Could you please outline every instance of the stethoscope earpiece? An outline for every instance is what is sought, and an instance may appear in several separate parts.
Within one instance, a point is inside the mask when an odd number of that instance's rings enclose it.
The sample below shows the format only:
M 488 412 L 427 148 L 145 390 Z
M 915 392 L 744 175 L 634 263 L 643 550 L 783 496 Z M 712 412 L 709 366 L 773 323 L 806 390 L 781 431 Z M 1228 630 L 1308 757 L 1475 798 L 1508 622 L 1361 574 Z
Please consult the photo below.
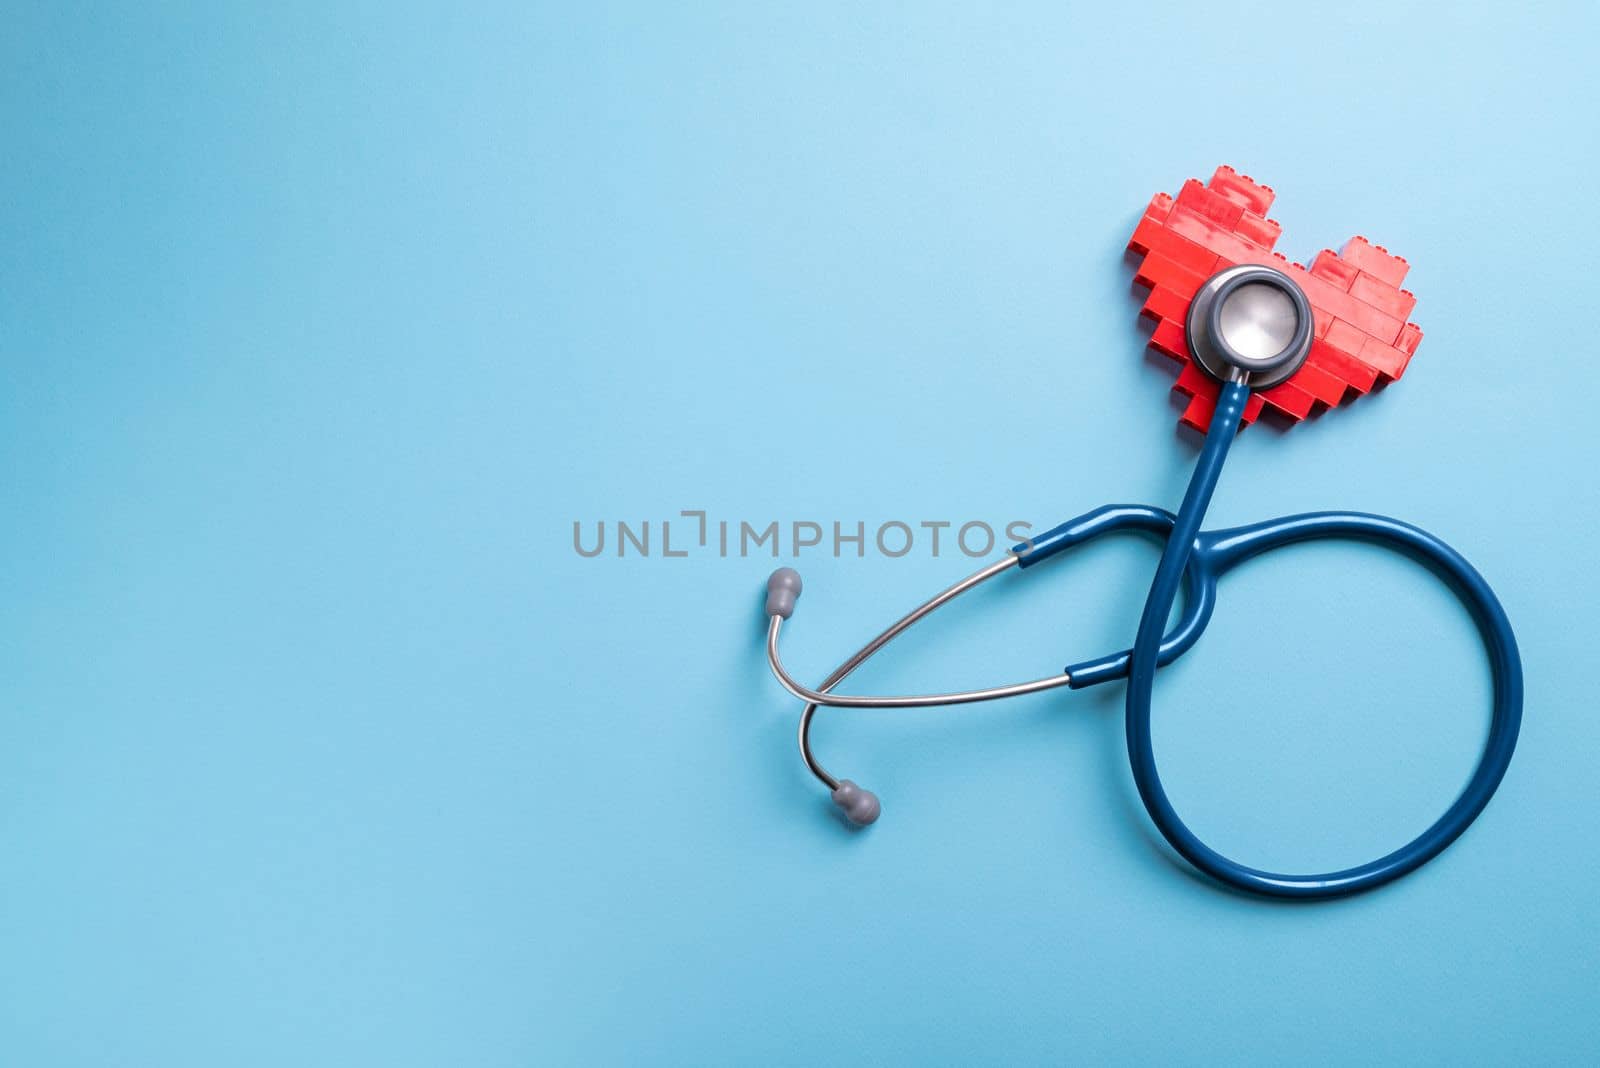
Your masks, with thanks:
M 839 781 L 839 785 L 833 790 L 831 796 L 833 802 L 853 824 L 860 826 L 869 825 L 878 819 L 882 808 L 876 794 L 847 779 Z
M 783 567 L 774 571 L 768 578 L 765 614 L 770 617 L 790 618 L 803 587 L 800 575 L 794 568 Z

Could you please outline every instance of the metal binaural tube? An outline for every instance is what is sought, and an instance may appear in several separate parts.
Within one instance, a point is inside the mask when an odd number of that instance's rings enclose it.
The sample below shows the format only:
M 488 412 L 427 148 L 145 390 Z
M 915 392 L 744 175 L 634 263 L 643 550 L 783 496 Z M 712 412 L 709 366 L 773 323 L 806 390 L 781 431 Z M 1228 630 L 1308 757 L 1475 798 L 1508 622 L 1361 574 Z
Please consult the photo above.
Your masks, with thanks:
M 767 651 L 769 666 L 783 687 L 806 703 L 798 727 L 799 750 L 809 771 L 831 790 L 839 789 L 840 781 L 819 764 L 811 748 L 809 731 L 818 706 L 870 708 L 923 707 L 979 702 L 1047 690 L 1070 684 L 1070 676 L 1064 673 L 1033 681 L 988 689 L 916 696 L 872 696 L 832 695 L 830 691 L 885 645 L 935 609 L 1020 563 L 1017 556 L 1009 555 L 955 583 L 896 620 L 849 657 L 814 690 L 798 684 L 784 669 L 777 649 L 782 618 L 775 614 L 769 620 Z
M 774 615 L 768 624 L 767 651 L 769 665 L 781 685 L 797 698 L 810 703 L 832 707 L 859 708 L 919 708 L 974 703 L 1034 693 L 1070 684 L 1070 676 L 1063 673 L 1025 682 L 975 690 L 923 695 L 863 696 L 831 694 L 827 689 L 813 690 L 799 683 L 788 674 L 779 657 L 778 640 L 782 619 Z M 851 669 L 872 654 L 863 648 L 865 655 L 851 665 Z

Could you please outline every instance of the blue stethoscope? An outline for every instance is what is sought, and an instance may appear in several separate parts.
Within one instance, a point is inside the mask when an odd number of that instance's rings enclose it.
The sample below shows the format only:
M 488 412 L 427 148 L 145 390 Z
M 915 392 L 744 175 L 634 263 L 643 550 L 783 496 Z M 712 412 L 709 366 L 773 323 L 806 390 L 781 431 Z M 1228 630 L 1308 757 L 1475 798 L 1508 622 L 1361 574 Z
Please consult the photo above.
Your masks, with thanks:
M 1186 321 L 1187 342 L 1199 365 L 1223 384 L 1196 467 L 1177 515 L 1144 505 L 1105 505 L 1054 528 L 931 598 L 886 628 L 813 689 L 801 685 L 784 670 L 777 648 L 782 623 L 792 615 L 801 589 L 800 576 L 790 567 L 774 571 L 767 584 L 767 657 L 775 676 L 788 691 L 805 702 L 799 725 L 800 752 L 808 768 L 827 788 L 844 817 L 858 826 L 873 823 L 881 813 L 878 797 L 847 779 L 837 779 L 818 763 L 810 745 L 810 725 L 819 706 L 862 708 L 928 707 L 985 701 L 1065 687 L 1078 689 L 1126 677 L 1126 742 L 1132 773 L 1145 808 L 1167 841 L 1195 867 L 1226 884 L 1258 894 L 1304 899 L 1340 896 L 1372 889 L 1415 870 L 1447 848 L 1483 810 L 1505 774 L 1517 741 L 1523 696 L 1521 663 L 1506 613 L 1484 579 L 1461 555 L 1429 532 L 1392 518 L 1353 512 L 1311 512 L 1214 532 L 1200 528 L 1251 392 L 1283 381 L 1303 364 L 1311 344 L 1312 310 L 1292 277 L 1272 267 L 1243 265 L 1216 273 L 1195 296 Z M 1410 843 L 1367 864 L 1323 874 L 1299 875 L 1261 871 L 1224 856 L 1201 841 L 1176 813 L 1161 783 L 1150 735 L 1154 672 L 1194 646 L 1211 618 L 1220 578 L 1239 563 L 1285 545 L 1321 538 L 1357 539 L 1410 555 L 1431 569 L 1465 604 L 1483 639 L 1493 676 L 1493 714 L 1487 741 L 1470 781 L 1447 811 Z M 1117 530 L 1143 532 L 1164 538 L 1165 544 L 1131 650 L 1089 660 L 1042 679 L 979 690 L 927 695 L 846 696 L 831 691 L 858 666 L 931 611 L 1005 571 L 1029 569 L 1070 548 Z M 1181 588 L 1185 600 L 1171 631 L 1162 635 Z

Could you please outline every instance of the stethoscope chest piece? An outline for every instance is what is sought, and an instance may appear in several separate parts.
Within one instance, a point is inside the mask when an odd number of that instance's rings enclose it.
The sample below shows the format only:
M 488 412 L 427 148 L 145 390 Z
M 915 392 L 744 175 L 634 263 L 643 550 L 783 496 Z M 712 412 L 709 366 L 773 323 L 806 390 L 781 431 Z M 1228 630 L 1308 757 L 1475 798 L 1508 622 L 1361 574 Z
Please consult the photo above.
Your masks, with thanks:
M 1261 265 L 1242 265 L 1220 271 L 1205 282 L 1191 302 L 1186 323 L 1186 336 L 1192 355 L 1209 374 L 1222 381 L 1241 380 L 1257 391 L 1288 380 L 1302 365 L 1310 350 L 1313 332 L 1312 308 L 1302 289 L 1283 271 Z

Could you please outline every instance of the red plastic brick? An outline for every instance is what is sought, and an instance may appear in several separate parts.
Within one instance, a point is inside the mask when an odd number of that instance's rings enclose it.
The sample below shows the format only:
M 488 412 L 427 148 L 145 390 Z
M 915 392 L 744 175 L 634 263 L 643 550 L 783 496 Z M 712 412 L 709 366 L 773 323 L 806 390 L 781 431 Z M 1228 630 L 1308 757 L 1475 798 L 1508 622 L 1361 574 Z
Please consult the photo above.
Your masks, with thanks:
M 1353 390 L 1358 394 L 1364 394 L 1370 391 L 1376 383 L 1379 371 L 1360 360 L 1358 356 L 1329 345 L 1324 339 L 1314 340 L 1308 363 L 1314 360 L 1316 364 L 1344 383 L 1348 390 Z
M 1154 221 L 1148 217 L 1139 224 L 1134 234 L 1135 242 L 1129 244 L 1134 251 L 1156 256 L 1207 276 L 1214 272 L 1218 257 L 1216 253 L 1184 237 L 1170 229 L 1166 223 Z
M 1396 347 L 1409 356 L 1414 354 L 1421 340 L 1422 332 L 1416 324 L 1408 322 L 1402 329 L 1396 343 Z
M 1156 324 L 1149 346 L 1187 366 L 1191 358 L 1187 348 L 1186 337 L 1182 321 L 1163 318 Z
M 1341 258 L 1331 250 L 1323 249 L 1313 260 L 1308 269 L 1310 274 L 1329 282 L 1348 292 L 1360 273 L 1359 269 Z
M 1163 285 L 1158 285 L 1152 288 L 1141 311 L 1146 317 L 1157 320 L 1164 318 L 1180 319 L 1186 316 L 1188 307 L 1193 297 L 1193 292 L 1186 295 Z
M 1209 189 L 1193 178 L 1186 181 L 1175 201 L 1175 206 L 1194 212 L 1226 228 L 1235 229 L 1245 210 L 1244 205 Z
M 1281 233 L 1281 227 L 1274 221 L 1248 211 L 1242 215 L 1235 231 L 1252 242 L 1265 248 L 1272 248 Z
M 1134 277 L 1152 290 L 1140 313 L 1156 322 L 1149 345 L 1181 364 L 1173 389 L 1189 399 L 1180 421 L 1203 431 L 1211 416 L 1220 385 L 1192 362 L 1183 328 L 1189 304 L 1202 281 L 1218 271 L 1244 263 L 1265 264 L 1289 272 L 1305 292 L 1313 310 L 1315 339 L 1305 363 L 1290 380 L 1251 396 L 1243 417 L 1247 425 L 1266 407 L 1294 422 L 1322 407 L 1334 407 L 1401 376 L 1421 340 L 1421 330 L 1408 320 L 1416 298 L 1400 287 L 1409 268 L 1405 260 L 1357 236 L 1337 254 L 1325 249 L 1306 268 L 1273 251 L 1282 227 L 1265 216 L 1275 198 L 1272 189 L 1223 166 L 1204 184 L 1190 179 L 1175 198 L 1159 193 L 1153 197 L 1129 242 L 1129 248 L 1143 257 Z
M 1204 282 L 1216 269 L 1216 258 L 1201 250 L 1202 255 L 1185 264 L 1169 258 L 1165 252 L 1152 252 L 1148 254 L 1136 273 L 1136 280 L 1139 284 L 1153 288 L 1158 286 L 1168 288 L 1178 292 L 1186 299 L 1192 298 Z
M 1363 271 L 1358 272 L 1349 290 L 1352 296 L 1375 307 L 1404 323 L 1415 306 L 1415 297 L 1407 291 L 1390 285 L 1373 275 Z
M 1379 374 L 1391 380 L 1400 379 L 1409 361 L 1407 354 L 1370 336 L 1364 344 L 1360 355 L 1361 361 L 1378 370 Z
M 1275 195 L 1270 187 L 1257 183 L 1247 176 L 1241 176 L 1229 166 L 1221 165 L 1213 175 L 1209 187 L 1221 195 L 1238 202 L 1247 210 L 1259 216 L 1264 216 L 1270 208 Z
M 1326 407 L 1334 407 L 1343 401 L 1348 384 L 1337 372 L 1319 361 L 1311 361 L 1309 355 L 1305 364 L 1283 385 L 1299 387 Z
M 1359 269 L 1378 278 L 1382 281 L 1397 288 L 1401 285 L 1408 270 L 1407 260 L 1388 253 L 1387 249 L 1370 244 L 1367 239 L 1358 235 L 1349 241 L 1342 252 L 1344 258 L 1355 264 Z
M 1175 204 L 1173 210 L 1163 225 L 1172 232 L 1232 263 L 1245 262 L 1270 250 L 1228 228 L 1221 227 L 1207 218 Z
M 1286 381 L 1259 393 L 1264 403 L 1297 420 L 1302 419 L 1309 415 L 1317 403 L 1316 397 L 1299 389 L 1295 383 Z

